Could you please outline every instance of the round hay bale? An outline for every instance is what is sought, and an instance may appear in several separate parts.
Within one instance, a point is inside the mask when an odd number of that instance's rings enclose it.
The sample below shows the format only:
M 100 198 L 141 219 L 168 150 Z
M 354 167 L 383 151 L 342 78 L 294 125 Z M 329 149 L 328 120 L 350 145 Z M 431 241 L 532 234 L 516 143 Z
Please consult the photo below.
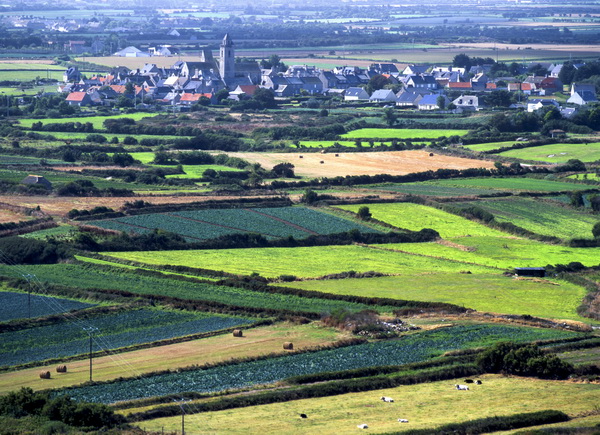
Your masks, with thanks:
M 429 153 L 430 158 L 432 156 L 434 156 L 434 153 Z
M 286 350 L 292 350 L 294 349 L 293 344 L 292 342 L 284 342 L 283 345 L 283 349 Z
M 50 371 L 42 371 L 39 373 L 39 377 L 42 379 L 49 379 L 51 378 L 51 374 Z
M 65 365 L 59 365 L 58 367 L 57 365 L 56 372 L 59 373 L 66 373 L 67 371 L 67 366 Z
M 243 331 L 240 329 L 235 329 L 233 332 L 233 336 L 236 337 L 243 337 Z
M 339 157 L 339 153 L 338 155 L 336 152 L 335 157 Z
M 303 155 L 300 155 L 299 158 L 302 159 L 303 157 Z
M 320 164 L 324 164 L 324 161 L 320 161 Z

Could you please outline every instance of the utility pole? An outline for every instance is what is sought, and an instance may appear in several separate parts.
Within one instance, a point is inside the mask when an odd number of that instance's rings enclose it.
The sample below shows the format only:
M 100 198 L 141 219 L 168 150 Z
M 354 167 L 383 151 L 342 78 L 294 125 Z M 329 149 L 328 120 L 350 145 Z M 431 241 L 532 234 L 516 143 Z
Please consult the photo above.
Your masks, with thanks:
M 82 328 L 88 333 L 89 337 L 89 367 L 90 383 L 92 380 L 92 339 L 94 332 L 98 331 L 98 328 L 91 326 L 93 327 Z
M 24 274 L 23 277 L 28 283 L 28 317 L 30 320 L 31 316 L 31 281 L 34 277 L 34 275 L 30 274 Z

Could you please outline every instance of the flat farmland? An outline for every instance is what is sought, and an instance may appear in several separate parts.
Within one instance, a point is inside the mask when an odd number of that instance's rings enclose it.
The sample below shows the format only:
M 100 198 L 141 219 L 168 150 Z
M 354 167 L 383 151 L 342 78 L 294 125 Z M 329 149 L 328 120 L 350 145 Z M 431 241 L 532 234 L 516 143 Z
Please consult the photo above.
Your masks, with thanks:
M 218 363 L 235 358 L 254 357 L 274 353 L 282 353 L 282 342 L 292 341 L 296 350 L 302 350 L 306 348 L 331 344 L 346 336 L 333 328 L 321 327 L 315 324 L 298 325 L 287 323 L 279 323 L 268 326 L 248 329 L 244 329 L 244 337 L 236 338 L 229 333 L 195 340 L 121 353 L 117 355 L 94 358 L 94 381 L 105 381 L 124 376 L 132 376 L 144 373 L 163 370 L 167 367 L 172 369 L 205 364 Z M 50 369 L 46 366 L 42 366 L 0 374 L 0 393 L 4 393 L 24 387 L 29 387 L 35 389 L 60 388 L 79 384 L 89 380 L 89 360 L 83 360 L 68 362 L 68 373 L 53 376 L 51 380 L 39 380 L 39 370 Z
M 10 210 L 6 209 L 0 209 L 0 223 L 17 222 L 31 220 L 31 217 L 22 214 L 16 213 Z
M 336 280 L 310 280 L 288 283 L 284 286 L 327 293 L 420 301 L 443 302 L 465 307 L 480 311 L 507 314 L 522 315 L 527 314 L 532 316 L 555 319 L 565 319 L 589 322 L 589 319 L 580 317 L 576 311 L 586 293 L 585 289 L 565 281 L 516 279 L 498 274 L 416 273 L 406 275 L 366 278 L 352 278 Z
M 558 237 L 563 239 L 578 238 L 592 238 L 592 227 L 598 221 L 598 217 L 569 207 L 565 207 L 542 200 L 519 198 L 488 200 L 454 204 L 465 206 L 476 206 L 490 212 L 501 222 L 511 222 L 518 226 L 539 234 Z
M 96 306 L 96 304 L 87 303 L 75 300 L 63 298 L 57 298 L 32 294 L 30 295 L 31 305 L 31 311 L 29 313 L 28 304 L 29 295 L 26 293 L 18 292 L 0 291 L 0 318 L 3 323 L 11 320 L 28 318 L 30 313 L 32 317 L 39 317 L 62 313 L 76 310 L 80 310 L 91 307 Z
M 145 118 L 157 116 L 155 113 L 132 113 L 130 114 L 126 114 L 106 116 L 73 117 L 69 118 L 49 118 L 37 119 L 29 118 L 19 119 L 19 123 L 22 127 L 31 128 L 32 124 L 36 122 L 42 122 L 43 125 L 53 123 L 81 122 L 82 123 L 91 122 L 95 130 L 102 130 L 104 120 L 109 119 L 129 118 L 138 121 Z
M 567 246 L 546 244 L 532 240 L 513 237 L 502 238 L 498 237 L 473 236 L 449 239 L 457 246 L 449 246 L 438 243 L 422 243 L 388 244 L 382 246 L 416 254 L 433 256 L 437 258 L 444 258 L 504 269 L 511 269 L 515 267 L 542 267 L 548 264 L 566 264 L 576 261 L 580 262 L 587 266 L 594 266 L 600 263 L 600 248 L 572 248 Z
M 325 246 L 317 247 L 273 248 L 171 251 L 121 252 L 104 253 L 106 256 L 150 264 L 161 264 L 178 265 L 226 271 L 231 273 L 248 275 L 254 272 L 266 277 L 277 277 L 284 274 L 302 277 L 316 277 L 348 271 L 364 272 L 373 271 L 391 274 L 409 274 L 426 269 L 432 272 L 457 272 L 469 270 L 475 273 L 498 273 L 498 270 L 489 267 L 457 262 L 450 259 L 427 258 L 423 256 L 359 246 Z M 416 245 L 414 244 L 393 245 L 400 250 L 404 249 L 404 245 Z
M 368 433 L 395 433 L 400 430 L 421 429 L 433 429 L 446 423 L 457 423 L 484 417 L 500 416 L 551 409 L 560 410 L 572 416 L 592 411 L 600 393 L 600 385 L 543 380 L 531 378 L 505 377 L 498 375 L 483 375 L 481 386 L 475 386 L 468 391 L 456 391 L 454 384 L 461 383 L 462 379 L 450 380 L 414 385 L 406 385 L 395 388 L 265 405 L 189 415 L 185 426 L 191 430 L 196 428 L 213 433 L 256 434 L 291 434 L 324 433 L 349 434 L 358 433 L 357 425 L 365 423 L 369 426 Z M 163 428 L 168 431 L 176 431 L 181 425 L 180 416 L 143 422 L 139 425 L 146 430 L 159 431 Z M 396 403 L 384 403 L 380 399 L 383 395 L 396 399 Z M 409 419 L 409 424 L 398 423 L 397 418 Z M 308 419 L 299 419 L 299 413 L 307 413 Z
M 435 182 L 418 182 L 414 183 L 388 183 L 377 185 L 369 185 L 359 186 L 366 189 L 382 192 L 391 192 L 425 196 L 441 197 L 462 196 L 475 196 L 489 194 L 495 192 L 493 189 L 475 188 L 432 184 Z
M 577 159 L 586 162 L 591 162 L 600 160 L 600 142 L 592 142 L 585 144 L 554 144 L 504 151 L 498 155 L 516 158 L 527 160 L 531 160 L 554 163 L 564 163 L 571 159 Z
M 423 205 L 411 203 L 385 203 L 381 204 L 367 204 L 373 218 L 388 223 L 397 227 L 414 231 L 418 231 L 424 228 L 436 229 L 442 238 L 447 238 L 469 236 L 474 236 L 507 237 L 506 233 L 486 227 L 486 226 L 435 208 Z M 360 207 L 365 205 L 358 204 L 337 207 L 357 213 Z
M 381 174 L 404 175 L 409 173 L 440 169 L 493 168 L 493 162 L 447 156 L 436 154 L 430 157 L 429 152 L 419 150 L 411 150 L 407 151 L 374 152 L 366 153 L 338 153 L 338 158 L 332 153 L 307 153 L 303 154 L 293 153 L 254 153 L 244 152 L 226 153 L 230 156 L 242 158 L 251 162 L 259 163 L 266 168 L 271 168 L 277 164 L 285 162 L 289 162 L 295 165 L 295 174 L 305 177 L 330 177 L 350 175 L 374 175 Z
M 559 181 L 522 177 L 489 177 L 485 178 L 450 179 L 429 181 L 418 183 L 412 183 L 410 185 L 435 186 L 476 189 L 488 189 L 506 191 L 516 191 L 553 192 L 585 190 L 589 189 L 590 185 L 571 183 Z
M 398 139 L 402 140 L 407 139 L 436 139 L 441 137 L 458 136 L 462 136 L 467 134 L 470 130 L 444 129 L 403 129 L 381 128 L 361 128 L 363 129 L 354 130 L 340 136 L 346 139 Z
M 506 141 L 504 142 L 497 142 L 483 143 L 468 145 L 464 145 L 464 148 L 471 149 L 469 150 L 475 151 L 482 152 L 496 149 L 504 147 L 509 147 L 515 145 L 515 141 Z

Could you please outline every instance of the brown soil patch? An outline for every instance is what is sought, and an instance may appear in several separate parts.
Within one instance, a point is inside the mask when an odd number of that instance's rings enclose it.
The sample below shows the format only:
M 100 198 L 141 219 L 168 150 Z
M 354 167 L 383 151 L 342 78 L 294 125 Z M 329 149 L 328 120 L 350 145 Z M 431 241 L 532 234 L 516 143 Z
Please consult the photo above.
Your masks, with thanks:
M 17 213 L 13 212 L 9 210 L 0 210 L 0 223 L 17 222 L 29 220 L 30 218 Z
M 280 162 L 291 162 L 295 167 L 295 173 L 300 176 L 313 178 L 318 177 L 330 177 L 350 175 L 375 175 L 380 174 L 403 175 L 410 173 L 441 169 L 492 168 L 493 162 L 462 158 L 436 154 L 430 157 L 428 152 L 420 150 L 412 150 L 408 151 L 373 152 L 365 153 L 339 153 L 337 158 L 334 153 L 321 154 L 317 153 L 227 153 L 231 156 L 239 157 L 246 160 L 259 163 L 268 170 Z

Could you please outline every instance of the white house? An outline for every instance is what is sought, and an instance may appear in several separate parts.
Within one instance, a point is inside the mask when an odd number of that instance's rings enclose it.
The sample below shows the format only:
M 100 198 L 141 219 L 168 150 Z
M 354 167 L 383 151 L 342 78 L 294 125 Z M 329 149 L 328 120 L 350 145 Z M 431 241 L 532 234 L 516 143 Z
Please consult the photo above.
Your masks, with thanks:
M 396 100 L 396 96 L 392 90 L 386 89 L 379 89 L 381 90 L 376 90 L 371 96 L 369 99 L 370 102 L 382 103 L 385 102 L 394 102 L 394 104 Z
M 598 101 L 596 94 L 595 87 L 593 84 L 577 84 L 573 83 L 571 89 L 571 97 L 567 101 L 567 103 L 581 105 L 585 105 L 594 102 Z
M 480 110 L 481 107 L 479 103 L 479 98 L 474 95 L 461 95 L 461 96 L 452 101 L 452 102 L 458 109 L 475 111 Z
M 351 87 L 346 90 L 344 97 L 344 101 L 368 101 L 369 99 L 369 95 L 364 88 L 356 87 Z
M 558 108 L 560 107 L 557 101 L 553 99 L 532 99 L 527 101 L 527 111 L 529 112 L 533 112 L 540 109 L 544 107 L 554 107 Z
M 115 53 L 114 52 L 114 56 L 127 57 L 149 57 L 150 55 L 148 52 L 144 52 L 133 46 L 129 46 Z

